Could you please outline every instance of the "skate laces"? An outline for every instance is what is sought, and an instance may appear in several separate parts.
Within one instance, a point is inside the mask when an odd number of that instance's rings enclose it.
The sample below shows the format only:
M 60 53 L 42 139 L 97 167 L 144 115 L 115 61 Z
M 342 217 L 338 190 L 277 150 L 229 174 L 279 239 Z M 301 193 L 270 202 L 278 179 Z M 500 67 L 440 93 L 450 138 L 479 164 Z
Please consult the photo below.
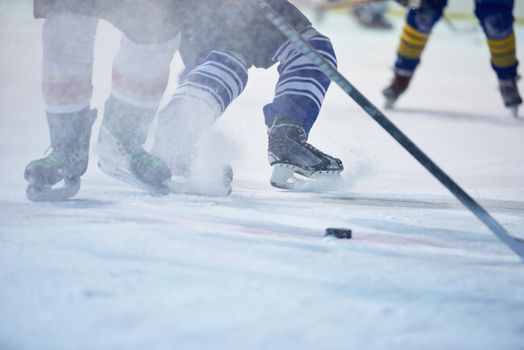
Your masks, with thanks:
M 272 126 L 268 129 L 268 135 L 275 135 L 275 132 L 279 129 L 285 128 L 286 127 L 290 129 L 295 129 L 298 131 L 299 137 L 299 142 L 304 144 L 307 139 L 304 129 L 298 125 L 290 122 L 282 122 L 278 124 L 277 125 L 275 121 Z M 289 133 L 285 131 L 286 135 Z
M 307 149 L 312 153 L 329 161 L 330 163 L 339 164 L 340 160 L 323 152 L 311 144 L 307 142 L 306 134 L 303 128 L 295 124 L 291 123 L 282 123 L 277 125 L 273 125 L 268 132 L 270 134 L 269 143 L 270 149 L 273 144 L 282 142 L 282 137 L 293 139 L 293 137 L 288 136 L 290 131 L 294 129 L 298 131 L 298 140 L 294 140 L 299 142 L 303 147 Z M 287 129 L 283 130 L 281 135 L 275 135 L 274 132 L 283 127 L 287 127 Z
M 304 147 L 308 148 L 309 149 L 314 153 L 323 157 L 329 160 L 330 165 L 328 166 L 333 166 L 336 168 L 341 168 L 342 162 L 341 160 L 337 158 L 327 154 L 321 151 L 317 148 L 310 144 L 306 142 L 304 142 Z
M 61 152 L 53 150 L 49 155 L 44 158 L 40 159 L 39 163 L 46 168 L 60 167 L 64 165 L 70 161 L 69 157 L 63 152 Z

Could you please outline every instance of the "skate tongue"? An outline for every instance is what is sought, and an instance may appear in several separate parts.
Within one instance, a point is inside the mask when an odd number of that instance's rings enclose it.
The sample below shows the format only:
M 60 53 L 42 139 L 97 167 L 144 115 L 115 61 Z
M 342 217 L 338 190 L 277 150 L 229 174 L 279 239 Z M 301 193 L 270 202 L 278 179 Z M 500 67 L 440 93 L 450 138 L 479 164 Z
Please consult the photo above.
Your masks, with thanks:
M 80 186 L 80 177 L 65 178 L 63 184 L 57 187 L 53 187 L 48 185 L 43 186 L 39 186 L 33 183 L 29 184 L 26 191 L 26 195 L 28 199 L 34 202 L 54 202 L 63 201 L 68 199 L 74 196 L 79 192 Z

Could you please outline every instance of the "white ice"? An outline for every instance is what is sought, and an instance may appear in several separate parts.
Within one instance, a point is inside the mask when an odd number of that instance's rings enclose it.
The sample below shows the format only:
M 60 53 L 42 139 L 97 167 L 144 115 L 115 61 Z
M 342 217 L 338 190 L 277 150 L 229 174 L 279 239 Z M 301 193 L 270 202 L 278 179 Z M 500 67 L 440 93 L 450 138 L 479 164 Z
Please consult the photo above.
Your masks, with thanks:
M 266 159 L 266 138 L 261 107 L 271 99 L 276 71 L 252 70 L 247 91 L 224 115 L 216 131 L 228 140 L 227 147 L 234 150 L 234 194 L 225 198 L 179 195 L 157 198 L 107 177 L 98 170 L 96 150 L 92 148 L 90 165 L 77 198 L 63 203 L 35 204 L 25 198 L 24 166 L 42 154 L 49 143 L 40 90 L 41 22 L 32 19 L 30 1 L 0 1 L 0 350 L 185 349 L 524 349 L 524 264 L 337 87 L 333 85 L 309 141 L 324 151 L 340 157 L 345 163 L 344 187 L 327 193 L 291 193 L 273 188 L 268 183 L 270 172 Z M 385 113 L 416 143 L 505 226 L 511 234 L 524 238 L 524 114 L 516 120 L 503 108 L 481 31 L 454 32 L 442 22 L 436 29 L 411 88 L 394 111 Z M 332 37 L 337 50 L 341 72 L 377 105 L 382 106 L 381 89 L 390 79 L 401 22 L 397 18 L 394 32 L 363 31 L 342 12 L 328 16 L 317 28 Z M 111 61 L 117 49 L 119 33 L 109 25 L 102 22 L 97 37 L 93 106 L 101 109 L 109 93 Z M 345 241 L 322 238 L 325 227 L 351 227 L 355 238 Z M 519 59 L 523 61 L 524 26 L 516 28 Z M 95 142 L 101 120 L 100 113 L 92 135 Z M 174 73 L 181 67 L 178 57 L 173 63 Z M 474 23 L 457 23 L 466 30 Z

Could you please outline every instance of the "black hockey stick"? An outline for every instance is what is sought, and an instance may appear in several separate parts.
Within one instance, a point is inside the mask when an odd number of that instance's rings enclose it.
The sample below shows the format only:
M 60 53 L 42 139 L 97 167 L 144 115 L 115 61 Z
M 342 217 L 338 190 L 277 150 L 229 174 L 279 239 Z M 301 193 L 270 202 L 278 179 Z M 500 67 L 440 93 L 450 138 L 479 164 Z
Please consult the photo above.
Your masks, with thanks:
M 278 13 L 264 0 L 247 0 L 251 5 L 260 10 L 262 14 L 306 56 L 325 74 L 355 101 L 359 105 L 422 165 L 436 178 L 465 206 L 504 243 L 524 261 L 524 240 L 510 235 L 501 224 L 496 221 L 492 216 L 471 197 L 438 166 L 394 124 L 361 93 L 334 67 L 322 56 Z

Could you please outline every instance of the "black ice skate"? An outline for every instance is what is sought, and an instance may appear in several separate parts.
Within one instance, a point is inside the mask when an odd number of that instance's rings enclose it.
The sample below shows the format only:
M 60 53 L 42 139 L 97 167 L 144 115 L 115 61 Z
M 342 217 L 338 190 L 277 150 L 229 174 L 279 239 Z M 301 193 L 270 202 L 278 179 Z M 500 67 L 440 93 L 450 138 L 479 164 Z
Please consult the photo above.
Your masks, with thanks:
M 306 142 L 307 137 L 305 132 L 301 126 L 294 120 L 286 118 L 276 118 L 268 132 L 268 157 L 270 165 L 274 168 L 270 181 L 271 185 L 278 188 L 293 190 L 303 190 L 326 189 L 330 188 L 338 184 L 343 167 L 341 160 L 330 156 L 322 152 Z
M 77 194 L 80 188 L 80 177 L 86 172 L 88 164 L 89 146 L 92 126 L 96 118 L 96 110 L 90 110 L 86 108 L 80 112 L 59 114 L 47 113 L 52 152 L 47 157 L 30 162 L 25 169 L 24 176 L 29 183 L 26 192 L 27 198 L 32 201 L 60 201 L 68 199 Z M 63 185 L 58 184 L 63 181 Z
M 98 140 L 98 147 L 100 159 L 98 164 L 101 170 L 116 179 L 146 190 L 155 195 L 165 195 L 169 193 L 168 183 L 171 178 L 171 173 L 167 165 L 163 160 L 144 150 L 143 145 L 147 138 L 148 131 L 154 116 L 154 110 L 135 107 L 120 101 L 111 96 L 105 105 L 104 118 Z
M 408 72 L 395 71 L 394 77 L 390 85 L 385 88 L 382 93 L 386 100 L 385 103 L 385 109 L 392 109 L 394 105 L 400 96 L 405 92 L 408 87 L 412 77 L 412 73 Z
M 512 79 L 504 80 L 499 80 L 499 87 L 505 106 L 511 111 L 512 115 L 516 118 L 518 117 L 518 110 L 523 101 L 519 93 L 517 83 L 517 78 Z

